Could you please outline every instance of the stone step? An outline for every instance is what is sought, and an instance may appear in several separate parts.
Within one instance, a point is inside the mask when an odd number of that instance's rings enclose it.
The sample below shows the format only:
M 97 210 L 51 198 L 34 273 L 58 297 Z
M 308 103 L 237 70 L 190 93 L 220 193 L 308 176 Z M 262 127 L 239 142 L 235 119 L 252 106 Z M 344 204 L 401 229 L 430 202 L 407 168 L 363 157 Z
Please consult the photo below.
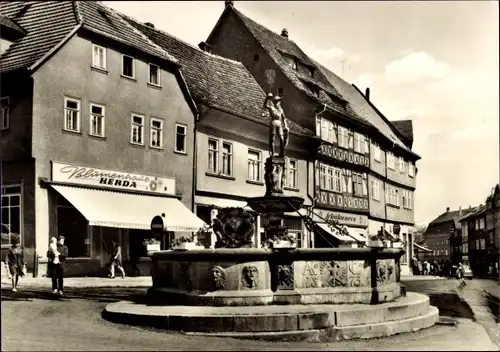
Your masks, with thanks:
M 397 334 L 413 332 L 433 326 L 439 320 L 439 310 L 435 307 L 429 306 L 425 314 L 411 318 L 397 321 L 385 322 L 374 324 L 365 324 L 353 326 L 337 327 L 332 327 L 324 329 L 303 330 L 270 332 L 237 332 L 209 333 L 187 332 L 186 335 L 199 336 L 222 337 L 248 339 L 285 342 L 290 341 L 329 342 L 334 341 L 356 339 L 365 339 L 385 337 Z
M 429 309 L 429 298 L 425 295 L 409 292 L 406 297 L 402 297 L 396 301 L 377 305 L 348 304 L 338 305 L 278 305 L 225 307 L 203 306 L 156 306 L 123 301 L 109 304 L 103 312 L 103 317 L 111 321 L 115 322 L 189 332 L 222 333 L 231 332 L 243 333 L 299 331 L 362 326 L 369 324 L 379 324 L 402 321 L 425 315 Z

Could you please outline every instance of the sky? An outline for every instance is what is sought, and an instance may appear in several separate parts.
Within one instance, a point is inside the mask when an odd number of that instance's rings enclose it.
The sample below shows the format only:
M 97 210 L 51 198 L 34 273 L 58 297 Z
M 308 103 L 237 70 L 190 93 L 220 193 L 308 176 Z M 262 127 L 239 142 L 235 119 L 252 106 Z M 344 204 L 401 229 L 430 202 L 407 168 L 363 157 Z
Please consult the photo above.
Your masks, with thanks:
M 299 45 L 304 52 L 361 89 L 370 88 L 370 99 L 389 120 L 412 119 L 414 129 L 413 150 L 423 158 L 417 162 L 418 173 L 415 197 L 415 223 L 422 224 L 430 222 L 449 207 L 453 210 L 481 204 L 500 180 L 499 129 L 499 15 L 498 1 L 308 1 L 234 1 L 234 7 L 255 21 L 278 33 L 284 28 L 288 29 L 290 39 Z M 158 28 L 194 45 L 206 39 L 224 9 L 224 1 L 158 1 L 154 2 L 104 1 L 105 4 L 142 22 L 151 22 Z

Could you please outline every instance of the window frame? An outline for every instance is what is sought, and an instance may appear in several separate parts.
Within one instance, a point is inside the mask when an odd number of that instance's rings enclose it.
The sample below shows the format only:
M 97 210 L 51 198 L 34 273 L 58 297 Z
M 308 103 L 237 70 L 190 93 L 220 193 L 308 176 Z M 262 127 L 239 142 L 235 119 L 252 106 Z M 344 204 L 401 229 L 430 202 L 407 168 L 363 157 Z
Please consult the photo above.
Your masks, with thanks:
M 161 87 L 161 73 L 160 66 L 156 64 L 150 63 L 148 65 L 148 84 L 152 85 L 156 87 Z M 151 82 L 151 67 L 154 66 L 157 68 L 157 75 L 158 83 L 155 83 Z
M 24 225 L 23 202 L 23 184 L 5 184 L 0 186 L 0 197 L 6 196 L 9 197 L 15 197 L 13 196 L 19 197 L 19 204 L 14 207 L 19 207 L 19 234 L 20 243 L 22 246 L 24 242 L 23 229 Z M 9 200 L 9 205 L 7 206 L 9 209 L 9 244 L 1 244 L 1 248 L 8 248 L 12 246 L 11 239 L 11 234 L 15 232 L 10 231 L 12 227 L 10 221 L 10 210 L 13 206 L 11 205 Z M 6 188 L 15 189 L 12 191 L 6 192 Z M 3 211 L 4 205 L 2 201 L 2 206 L 0 209 L 0 211 Z M 2 223 L 2 225 L 7 225 L 6 223 Z
M 220 155 L 219 144 L 220 140 L 218 138 L 210 137 L 209 137 L 207 141 L 208 147 L 208 156 L 207 163 L 208 161 L 207 169 L 208 167 L 208 172 L 215 174 L 219 173 L 220 164 L 219 159 Z M 212 169 L 210 166 L 210 157 L 211 151 L 214 155 L 212 159 L 214 162 L 214 166 Z M 210 142 L 215 142 L 216 149 L 212 149 L 210 146 Z
M 286 165 L 286 179 L 285 177 L 286 183 L 285 181 L 286 186 L 285 187 L 293 189 L 298 189 L 298 159 L 288 158 Z M 295 163 L 295 167 L 292 167 L 292 163 Z M 289 178 L 292 177 L 291 179 Z
M 247 163 L 248 167 L 247 172 L 247 180 L 253 182 L 262 182 L 262 151 L 250 148 L 248 148 L 247 155 Z M 250 179 L 249 175 L 250 167 L 250 162 L 254 162 L 256 161 L 258 165 L 258 177 L 255 181 L 255 179 Z M 254 153 L 258 155 L 258 159 L 257 160 L 253 160 L 249 159 L 250 153 Z
M 165 124 L 163 119 L 158 117 L 151 117 L 150 120 L 150 133 L 149 144 L 150 148 L 159 149 L 164 149 L 164 137 L 163 139 L 164 133 L 164 126 Z M 153 145 L 153 130 L 157 131 L 157 136 L 159 136 L 160 141 L 159 139 L 160 145 L 159 146 Z M 154 122 L 160 122 L 160 128 L 156 127 L 152 127 Z
M 0 130 L 9 130 L 10 128 L 10 96 L 3 96 L 5 97 L 0 97 L 0 119 L 1 117 L 0 124 Z M 3 105 L 2 101 L 3 101 L 6 100 L 7 102 L 5 106 Z M 5 120 L 7 122 L 4 124 Z
M 415 170 L 415 168 L 412 162 L 409 161 L 408 164 L 408 176 L 412 178 L 414 178 Z
M 136 78 L 135 60 L 135 57 L 129 55 L 123 54 L 122 53 L 121 72 L 121 76 L 124 77 L 135 80 Z M 124 67 L 125 69 L 124 60 L 125 57 L 131 58 L 132 60 L 132 76 L 129 76 L 124 73 Z
M 342 126 L 337 126 L 338 136 L 338 146 L 343 148 L 345 149 L 349 149 L 349 129 Z M 345 141 L 345 143 L 341 143 L 341 141 Z M 342 139 L 341 137 L 342 135 Z
M 107 48 L 103 46 L 93 43 L 92 44 L 92 67 L 102 70 L 107 70 Z M 104 50 L 103 51 L 103 66 L 100 66 L 96 65 L 96 61 L 95 50 L 96 48 Z
M 145 124 L 145 115 L 140 114 L 136 113 L 131 113 L 131 117 L 130 142 L 131 144 L 141 146 L 145 146 L 144 136 Z M 140 129 L 141 133 L 141 143 L 133 141 L 133 136 L 134 126 L 138 126 L 137 125 L 141 127 Z M 138 124 L 134 122 L 134 117 L 140 117 L 142 120 L 142 124 L 138 125 Z
M 398 157 L 399 163 L 399 169 L 400 173 L 405 173 L 405 161 L 403 157 Z
M 380 201 L 380 183 L 378 180 L 374 179 L 373 178 L 371 183 L 372 195 L 372 199 L 376 201 Z
M 179 123 L 175 123 L 175 128 L 174 132 L 175 136 L 174 145 L 174 152 L 183 154 L 187 154 L 187 125 L 185 124 Z M 183 150 L 178 150 L 177 148 L 177 144 L 179 135 L 185 136 L 184 137 Z M 184 128 L 184 134 L 179 134 L 177 128 L 180 127 Z
M 64 124 L 63 129 L 66 131 L 74 133 L 81 133 L 81 100 L 79 99 L 66 96 L 64 96 Z M 76 111 L 72 109 L 67 107 L 67 102 L 75 102 L 78 104 L 76 119 L 77 117 L 77 129 L 69 129 L 67 125 L 67 118 L 66 113 L 68 108 L 72 111 Z
M 231 178 L 234 174 L 234 162 L 233 164 L 234 159 L 233 156 L 234 146 L 232 142 L 221 140 L 221 144 L 222 148 L 218 148 L 220 149 L 221 163 L 220 162 L 221 168 L 220 173 L 225 176 L 230 176 Z M 224 167 L 224 156 L 228 154 L 229 166 L 227 174 L 225 171 L 226 171 Z M 224 147 L 225 144 L 229 146 L 230 146 L 230 151 L 226 154 Z
M 89 104 L 89 117 L 90 115 L 89 122 L 89 135 L 96 137 L 105 138 L 105 129 L 106 113 L 106 109 L 104 105 L 91 102 Z M 100 116 L 102 119 L 102 135 L 94 133 L 93 132 L 93 126 L 92 124 L 94 115 L 96 115 L 91 111 L 94 106 L 102 109 L 102 113 Z

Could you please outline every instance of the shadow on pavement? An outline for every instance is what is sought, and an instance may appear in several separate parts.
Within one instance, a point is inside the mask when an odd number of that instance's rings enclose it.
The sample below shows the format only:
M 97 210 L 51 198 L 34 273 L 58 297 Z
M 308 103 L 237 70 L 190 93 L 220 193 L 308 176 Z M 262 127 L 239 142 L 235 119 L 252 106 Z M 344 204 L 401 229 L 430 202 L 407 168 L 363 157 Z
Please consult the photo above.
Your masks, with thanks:
M 462 318 L 466 318 L 475 321 L 474 314 L 472 310 L 466 301 L 462 300 L 457 294 L 453 293 L 443 293 L 439 294 L 427 293 L 430 299 L 430 304 L 438 308 L 440 316 L 444 316 Z
M 64 296 L 60 296 L 52 293 L 50 290 L 34 289 L 30 289 L 28 288 L 13 292 L 9 289 L 1 289 L 1 301 L 32 301 L 33 299 L 54 300 L 82 299 L 109 303 L 124 300 L 131 300 L 140 303 L 145 301 L 146 288 L 69 288 L 64 291 Z
M 494 318 L 496 323 L 500 323 L 500 302 L 499 298 L 498 298 L 486 291 L 484 291 L 485 298 L 487 303 L 487 305 L 491 313 Z

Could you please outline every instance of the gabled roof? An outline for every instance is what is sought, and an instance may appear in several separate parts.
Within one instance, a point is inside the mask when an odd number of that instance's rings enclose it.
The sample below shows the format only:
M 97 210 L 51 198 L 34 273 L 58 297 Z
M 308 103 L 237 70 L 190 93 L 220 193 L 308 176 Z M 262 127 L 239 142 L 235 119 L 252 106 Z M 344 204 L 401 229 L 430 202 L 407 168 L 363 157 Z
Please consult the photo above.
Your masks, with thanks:
M 257 23 L 246 16 L 232 6 L 227 6 L 221 17 L 222 18 L 226 12 L 232 11 L 258 42 L 274 61 L 295 87 L 301 91 L 306 95 L 321 104 L 326 104 L 331 110 L 363 123 L 368 124 L 365 120 L 358 116 L 351 110 L 349 105 L 344 109 L 343 104 L 345 101 L 335 88 L 329 84 L 328 80 L 318 71 L 314 63 L 293 41 L 278 34 Z M 292 68 L 285 59 L 283 55 L 287 55 L 298 59 L 302 64 L 315 69 L 314 78 Z M 311 83 L 316 86 L 320 87 L 322 90 L 319 97 L 314 94 L 305 82 Z M 210 43 L 211 33 L 207 40 Z
M 464 216 L 460 218 L 460 221 L 464 221 L 464 220 L 478 216 L 483 214 L 486 210 L 486 206 L 482 204 L 472 209 L 469 213 Z
M 414 141 L 413 140 L 413 127 L 412 120 L 401 120 L 397 121 L 391 121 L 392 125 L 410 142 Z
M 127 16 L 121 15 L 125 20 L 135 28 L 140 31 L 152 41 L 166 50 L 177 58 L 189 89 L 194 99 L 209 106 L 220 109 L 264 123 L 269 124 L 269 114 L 264 107 L 265 93 L 250 73 L 242 63 L 208 53 L 169 34 L 141 23 Z M 289 121 L 289 127 L 292 132 L 308 136 L 314 136 L 313 132 Z
M 90 1 L 58 1 L 10 2 L 2 1 L 0 5 L 0 14 L 14 21 L 25 30 L 26 35 L 14 42 L 0 58 L 0 72 L 4 73 L 24 68 L 33 68 L 42 61 L 67 40 L 81 27 L 100 34 L 130 46 L 154 56 L 173 62 L 176 60 L 164 50 L 152 43 L 138 31 L 129 25 L 113 10 L 98 2 Z
M 331 84 L 335 86 L 340 93 L 350 104 L 352 108 L 356 113 L 358 115 L 364 118 L 387 138 L 400 147 L 407 151 L 411 151 L 402 141 L 384 120 L 380 115 L 371 105 L 361 93 L 358 89 L 344 80 L 324 66 L 318 63 L 316 63 L 319 68 L 327 78 Z

